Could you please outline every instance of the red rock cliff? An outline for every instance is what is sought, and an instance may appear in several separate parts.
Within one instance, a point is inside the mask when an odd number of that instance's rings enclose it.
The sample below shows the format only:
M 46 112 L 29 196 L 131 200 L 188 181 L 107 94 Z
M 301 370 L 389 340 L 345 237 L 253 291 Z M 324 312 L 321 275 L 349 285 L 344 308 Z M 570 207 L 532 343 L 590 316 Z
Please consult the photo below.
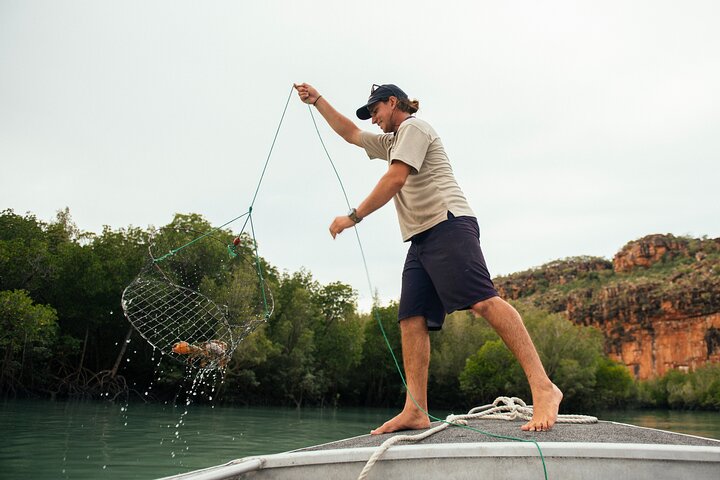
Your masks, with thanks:
M 612 263 L 602 259 L 584 257 L 555 262 L 533 270 L 497 279 L 496 284 L 502 296 L 513 299 L 526 297 L 538 305 L 552 311 L 565 313 L 573 323 L 596 326 L 604 333 L 606 354 L 630 367 L 637 378 L 646 379 L 662 375 L 670 369 L 691 370 L 708 362 L 720 362 L 720 239 L 708 240 L 680 238 L 669 235 L 651 235 L 629 243 L 615 255 Z

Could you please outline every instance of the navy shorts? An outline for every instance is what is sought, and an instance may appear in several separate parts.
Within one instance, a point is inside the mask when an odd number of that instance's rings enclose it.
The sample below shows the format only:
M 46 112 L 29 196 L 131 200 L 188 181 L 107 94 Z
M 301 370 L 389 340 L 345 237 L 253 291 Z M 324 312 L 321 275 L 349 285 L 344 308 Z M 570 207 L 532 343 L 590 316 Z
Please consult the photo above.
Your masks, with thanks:
M 429 330 L 441 330 L 446 315 L 455 311 L 469 309 L 476 303 L 498 295 L 486 266 L 479 242 L 479 227 L 476 218 L 464 216 L 456 217 L 448 212 L 448 219 L 426 231 L 412 237 L 402 275 L 402 288 L 399 309 L 399 320 L 414 316 L 424 316 Z

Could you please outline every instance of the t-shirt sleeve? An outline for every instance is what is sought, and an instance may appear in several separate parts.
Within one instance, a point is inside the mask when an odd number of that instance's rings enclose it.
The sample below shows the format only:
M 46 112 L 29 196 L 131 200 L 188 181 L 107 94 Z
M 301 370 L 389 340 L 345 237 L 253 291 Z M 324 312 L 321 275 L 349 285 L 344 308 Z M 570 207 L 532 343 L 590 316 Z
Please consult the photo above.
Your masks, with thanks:
M 384 134 L 375 134 L 365 131 L 361 131 L 361 144 L 368 156 L 372 159 L 379 159 L 388 160 L 388 150 L 391 139 L 392 135 Z
M 398 131 L 398 136 L 392 149 L 390 161 L 399 160 L 413 168 L 415 174 L 420 171 L 426 156 L 429 147 L 433 139 L 430 135 L 414 125 L 409 124 Z

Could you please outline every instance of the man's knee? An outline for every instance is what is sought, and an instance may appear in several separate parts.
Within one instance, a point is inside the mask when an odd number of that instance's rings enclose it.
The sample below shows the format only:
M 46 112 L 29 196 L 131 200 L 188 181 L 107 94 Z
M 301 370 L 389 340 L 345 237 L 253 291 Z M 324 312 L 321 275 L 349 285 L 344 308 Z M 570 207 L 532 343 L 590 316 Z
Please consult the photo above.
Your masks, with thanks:
M 494 296 L 489 298 L 482 301 L 478 302 L 472 306 L 472 310 L 475 315 L 482 317 L 487 319 L 490 315 L 493 310 L 496 309 L 504 303 L 506 303 L 500 296 Z
M 424 317 L 420 316 L 411 317 L 405 318 L 399 321 L 400 325 L 401 332 L 423 332 L 428 330 L 426 320 Z

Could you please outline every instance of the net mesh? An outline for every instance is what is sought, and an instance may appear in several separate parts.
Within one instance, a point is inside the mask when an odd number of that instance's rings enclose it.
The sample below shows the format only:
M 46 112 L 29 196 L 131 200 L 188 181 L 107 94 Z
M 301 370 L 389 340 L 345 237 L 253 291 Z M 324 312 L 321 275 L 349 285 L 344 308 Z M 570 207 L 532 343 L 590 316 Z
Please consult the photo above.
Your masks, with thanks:
M 154 252 L 166 251 L 162 245 L 177 240 L 177 235 L 165 235 L 154 242 L 149 249 L 149 263 L 125 289 L 122 296 L 122 305 L 125 315 L 139 334 L 155 348 L 172 358 L 204 369 L 224 367 L 242 340 L 270 316 L 273 308 L 273 299 L 260 267 L 259 259 L 252 254 L 252 241 L 246 236 L 243 244 L 239 246 L 210 237 L 178 252 L 158 258 Z

